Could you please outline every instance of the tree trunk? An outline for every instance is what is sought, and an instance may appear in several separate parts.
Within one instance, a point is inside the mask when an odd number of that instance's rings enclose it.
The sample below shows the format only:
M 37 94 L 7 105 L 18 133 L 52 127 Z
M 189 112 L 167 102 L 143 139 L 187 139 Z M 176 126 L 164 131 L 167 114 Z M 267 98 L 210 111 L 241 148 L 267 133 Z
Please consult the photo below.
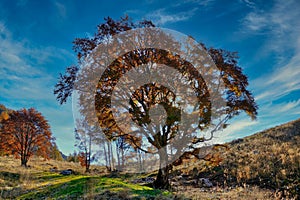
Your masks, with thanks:
M 109 141 L 107 143 L 107 148 L 108 152 L 107 150 L 108 155 L 107 153 L 108 157 L 108 162 L 109 166 L 108 164 L 109 171 L 112 171 L 111 154 L 111 147 L 110 149 L 111 145 Z
M 87 157 L 86 164 L 86 172 L 89 173 L 90 172 L 91 158 L 92 143 L 92 138 L 93 137 L 89 136 L 89 144 L 87 145 L 89 145 L 88 149 L 89 147 L 87 154 L 86 159 Z
M 86 153 L 85 160 L 85 166 L 86 164 L 85 169 L 86 167 L 85 172 L 88 173 L 89 172 L 88 159 L 88 153 Z
M 21 156 L 21 166 L 23 167 L 27 167 L 27 163 L 28 161 L 25 156 Z
M 166 148 L 162 148 L 160 154 L 159 152 L 160 164 L 160 168 L 157 175 L 156 179 L 154 182 L 154 187 L 158 189 L 168 189 L 170 188 L 169 179 L 169 173 L 171 166 L 172 165 L 168 165 L 168 157 L 167 153 Z
M 108 159 L 108 155 L 106 154 L 108 154 L 106 150 L 106 145 L 105 147 L 106 143 L 104 140 L 103 146 L 104 154 L 106 167 L 110 166 L 109 165 Z
M 111 160 L 111 168 L 113 172 L 115 169 L 115 164 L 114 160 L 115 162 L 114 158 L 112 146 L 113 145 L 112 142 L 110 146 Z
M 143 168 L 142 163 L 141 153 L 139 149 L 137 149 L 138 157 L 139 168 L 139 172 L 142 173 L 143 172 Z
M 125 161 L 124 149 L 122 146 L 121 151 L 121 170 L 123 170 L 124 169 Z
M 116 169 L 119 171 L 121 170 L 120 157 L 120 149 L 117 144 L 117 141 L 116 143 L 116 149 L 117 163 Z
M 156 179 L 154 182 L 154 187 L 158 189 L 169 189 L 170 187 L 169 178 L 168 180 L 169 176 L 169 167 L 164 167 L 160 169 L 159 169 Z

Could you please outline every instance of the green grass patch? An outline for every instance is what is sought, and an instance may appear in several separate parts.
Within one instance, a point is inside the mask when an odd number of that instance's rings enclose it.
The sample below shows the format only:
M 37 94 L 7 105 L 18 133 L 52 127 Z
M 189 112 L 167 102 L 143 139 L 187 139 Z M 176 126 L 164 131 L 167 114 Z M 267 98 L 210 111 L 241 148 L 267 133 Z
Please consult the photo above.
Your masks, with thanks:
M 50 173 L 46 173 L 44 174 L 40 174 L 35 177 L 40 181 L 40 185 L 28 191 L 27 193 L 20 196 L 16 199 L 70 199 L 79 197 L 83 197 L 90 198 L 94 196 L 102 193 L 106 191 L 117 193 L 125 191 L 131 196 L 136 197 L 151 197 L 159 195 L 168 195 L 169 193 L 164 193 L 159 190 L 154 189 L 150 187 L 136 184 L 129 183 L 125 181 L 120 178 L 114 178 L 94 176 L 88 176 L 76 175 L 64 176 L 56 174 Z

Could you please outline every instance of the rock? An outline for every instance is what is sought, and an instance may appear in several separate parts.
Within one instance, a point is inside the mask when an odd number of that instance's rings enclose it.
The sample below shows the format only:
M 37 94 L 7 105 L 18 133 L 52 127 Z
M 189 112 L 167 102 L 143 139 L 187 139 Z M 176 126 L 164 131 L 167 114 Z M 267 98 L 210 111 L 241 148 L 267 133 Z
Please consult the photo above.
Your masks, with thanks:
M 178 177 L 177 175 L 174 179 L 177 181 L 184 179 L 183 178 L 180 174 Z
M 58 172 L 58 168 L 56 167 L 52 167 L 51 169 L 50 167 L 50 172 Z
M 70 175 L 74 172 L 73 171 L 72 169 L 66 169 L 68 170 L 64 170 L 59 173 L 62 175 Z
M 254 155 L 261 153 L 257 150 L 253 150 L 253 154 L 256 154 Z
M 155 178 L 151 177 L 145 177 L 147 178 L 142 178 L 133 180 L 132 182 L 135 183 L 151 183 L 155 181 Z
M 184 179 L 188 179 L 189 177 L 189 175 L 187 174 L 183 174 L 180 176 Z
M 176 182 L 171 181 L 170 184 L 173 186 L 180 186 L 180 182 L 176 181 Z
M 196 180 L 184 180 L 180 182 L 182 185 L 187 186 L 195 186 L 197 182 Z
M 211 181 L 207 178 L 199 178 L 198 183 L 199 186 L 202 187 L 207 187 L 210 188 L 208 187 L 213 187 L 213 185 Z

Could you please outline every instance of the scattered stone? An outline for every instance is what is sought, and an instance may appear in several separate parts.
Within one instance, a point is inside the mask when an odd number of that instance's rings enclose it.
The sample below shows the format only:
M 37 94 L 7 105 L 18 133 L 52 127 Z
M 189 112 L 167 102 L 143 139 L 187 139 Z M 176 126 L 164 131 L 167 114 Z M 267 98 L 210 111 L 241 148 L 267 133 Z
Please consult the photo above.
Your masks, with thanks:
M 184 179 L 188 179 L 189 177 L 189 175 L 187 174 L 183 174 L 180 176 Z
M 71 169 L 66 169 L 68 170 L 63 170 L 59 173 L 62 175 L 69 175 L 73 174 L 73 170 Z
M 172 181 L 170 182 L 171 186 L 180 186 L 180 182 L 177 181 L 175 182 Z
M 186 181 L 182 181 L 181 184 L 185 186 L 196 186 L 197 182 L 196 180 L 184 180 Z
M 50 167 L 50 172 L 58 172 L 58 168 L 56 167 L 52 167 L 51 169 Z
M 254 150 L 253 153 L 253 154 L 257 155 L 255 154 L 259 154 L 259 151 L 258 150 Z
M 155 180 L 155 178 L 151 177 L 145 177 L 147 178 L 142 178 L 133 180 L 132 182 L 136 184 L 137 183 L 141 183 L 139 184 L 144 183 L 153 183 Z
M 213 187 L 213 185 L 211 181 L 207 178 L 199 178 L 198 181 L 198 185 L 201 187 L 207 187 L 208 188 Z

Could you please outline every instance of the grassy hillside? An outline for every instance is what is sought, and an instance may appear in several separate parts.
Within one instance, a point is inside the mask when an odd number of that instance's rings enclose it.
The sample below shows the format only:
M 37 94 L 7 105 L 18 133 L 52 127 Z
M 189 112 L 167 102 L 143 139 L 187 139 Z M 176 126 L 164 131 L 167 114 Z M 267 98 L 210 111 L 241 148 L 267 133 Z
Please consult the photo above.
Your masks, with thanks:
M 59 161 L 44 161 L 38 158 L 34 158 L 29 162 L 30 167 L 26 168 L 20 167 L 18 161 L 11 157 L 0 157 L 0 199 L 127 199 L 139 199 L 143 198 L 147 199 L 158 196 L 167 197 L 171 195 L 169 192 L 165 192 L 153 189 L 154 188 L 131 183 L 130 180 L 137 177 L 123 175 L 116 177 L 111 177 L 110 175 L 103 173 L 104 169 L 100 167 L 93 167 L 93 171 L 98 173 L 84 174 L 79 164 Z M 72 175 L 66 176 L 59 174 L 59 170 L 71 168 L 74 172 Z M 51 172 L 49 169 L 54 167 L 58 168 L 58 172 Z
M 231 142 L 231 150 L 227 154 L 223 163 L 223 167 L 228 169 L 228 175 L 227 179 L 235 179 L 239 184 L 243 183 L 252 184 L 271 189 L 276 190 L 284 196 L 299 196 L 300 192 L 300 119 L 283 125 L 272 128 L 251 136 L 247 137 L 243 139 Z
M 244 189 L 252 186 L 273 191 L 278 199 L 283 198 L 289 198 L 300 199 L 300 119 L 299 119 L 255 134 L 244 138 L 235 140 L 227 144 L 230 150 L 219 149 L 212 153 L 222 160 L 220 163 L 214 165 L 210 163 L 202 161 L 194 163 L 188 167 L 189 173 L 195 175 L 195 171 L 197 177 L 208 177 L 214 184 L 224 188 L 230 188 L 243 187 Z
M 142 199 L 163 200 L 178 199 L 231 199 L 255 199 L 259 196 L 263 197 L 265 196 L 269 197 L 272 195 L 270 192 L 261 190 L 257 188 L 252 188 L 248 190 L 241 191 L 241 188 L 235 188 L 231 190 L 215 190 L 214 193 L 208 191 L 204 191 L 194 186 L 189 188 L 186 194 L 178 190 L 174 190 L 173 192 L 156 190 L 141 183 L 135 183 L 135 180 L 139 180 L 152 175 L 142 174 L 144 175 L 132 174 L 123 174 L 119 175 L 113 174 L 106 174 L 100 171 L 104 170 L 99 167 L 96 171 L 98 173 L 84 174 L 79 164 L 65 162 L 53 161 L 46 161 L 36 158 L 32 159 L 30 163 L 31 168 L 23 168 L 19 167 L 19 161 L 11 157 L 0 157 L 0 199 L 102 199 L 104 200 L 133 199 L 137 200 Z M 72 168 L 76 173 L 74 175 L 64 176 L 56 172 L 50 172 L 49 169 L 55 166 L 60 169 Z M 268 200 L 273 198 L 264 198 Z
M 228 149 L 221 148 L 214 150 L 211 154 L 213 162 L 191 160 L 173 170 L 171 179 L 173 186 L 173 192 L 152 189 L 149 184 L 135 182 L 152 174 L 111 174 L 105 173 L 105 168 L 92 166 L 93 173 L 85 174 L 81 166 L 77 163 L 58 161 L 45 161 L 35 157 L 29 162 L 30 168 L 21 168 L 19 161 L 11 157 L 0 157 L 0 199 L 300 199 L 300 119 L 283 125 L 272 128 L 245 138 L 236 140 L 228 143 Z M 68 176 L 59 175 L 59 170 L 72 169 L 76 173 Z M 198 181 L 206 177 L 213 185 L 207 187 Z M 56 168 L 58 172 L 51 172 L 50 168 Z

